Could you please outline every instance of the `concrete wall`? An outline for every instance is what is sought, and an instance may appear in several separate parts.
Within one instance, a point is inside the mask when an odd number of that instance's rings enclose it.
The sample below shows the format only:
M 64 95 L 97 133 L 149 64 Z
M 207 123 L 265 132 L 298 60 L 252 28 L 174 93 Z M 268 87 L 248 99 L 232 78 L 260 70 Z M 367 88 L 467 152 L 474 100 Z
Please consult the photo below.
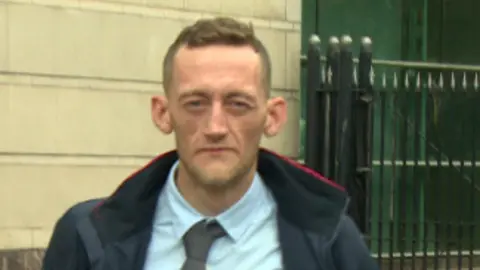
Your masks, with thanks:
M 107 1 L 67 0 L 0 0 L 0 250 L 43 248 L 47 244 L 54 222 L 71 204 L 87 198 L 107 195 L 130 173 L 158 153 L 173 148 L 172 137 L 162 136 L 152 125 L 149 114 L 149 96 L 161 90 L 161 61 L 168 45 L 183 26 L 199 18 L 221 14 L 232 15 L 254 24 L 259 35 L 269 48 L 273 62 L 273 94 L 287 97 L 290 107 L 290 120 L 284 132 L 276 138 L 263 141 L 265 146 L 289 156 L 296 156 L 298 147 L 298 106 L 300 35 L 300 0 L 116 0 Z

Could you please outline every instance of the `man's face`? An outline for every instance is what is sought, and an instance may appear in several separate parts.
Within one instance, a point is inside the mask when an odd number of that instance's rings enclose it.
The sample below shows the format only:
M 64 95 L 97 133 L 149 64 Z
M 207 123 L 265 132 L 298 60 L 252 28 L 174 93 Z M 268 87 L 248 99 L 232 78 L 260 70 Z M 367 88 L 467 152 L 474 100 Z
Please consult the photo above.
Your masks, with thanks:
M 202 185 L 217 186 L 223 186 L 231 184 L 249 172 L 255 165 L 260 141 L 266 127 L 266 122 L 270 111 L 266 93 L 262 79 L 262 69 L 260 57 L 250 46 L 239 47 L 216 45 L 197 48 L 181 48 L 175 58 L 172 84 L 169 89 L 166 104 L 169 124 L 175 135 L 177 149 L 181 162 L 188 174 Z

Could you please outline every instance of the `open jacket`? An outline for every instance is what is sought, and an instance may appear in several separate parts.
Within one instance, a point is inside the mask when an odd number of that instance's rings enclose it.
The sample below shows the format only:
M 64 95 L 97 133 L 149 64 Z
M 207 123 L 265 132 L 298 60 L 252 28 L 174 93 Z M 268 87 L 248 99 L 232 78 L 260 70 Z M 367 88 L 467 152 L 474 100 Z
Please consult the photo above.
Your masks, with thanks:
M 303 166 L 266 150 L 260 150 L 258 160 L 258 172 L 275 199 L 278 207 L 278 231 L 285 270 L 375 270 L 379 269 L 365 244 L 362 236 L 352 220 L 347 215 L 348 197 L 341 187 Z M 163 206 L 157 204 L 159 194 L 165 183 L 170 169 L 179 156 L 173 151 L 159 156 L 137 172 L 126 179 L 110 197 L 104 199 L 91 210 L 80 210 L 87 202 L 82 202 L 69 209 L 60 219 L 56 225 L 44 259 L 43 270 L 141 270 L 145 262 L 147 249 L 151 238 L 155 208 Z M 95 230 L 91 231 L 102 250 L 96 258 L 89 258 L 86 245 L 82 239 L 77 225 L 86 218 Z M 91 260 L 95 260 L 94 267 L 89 265 Z

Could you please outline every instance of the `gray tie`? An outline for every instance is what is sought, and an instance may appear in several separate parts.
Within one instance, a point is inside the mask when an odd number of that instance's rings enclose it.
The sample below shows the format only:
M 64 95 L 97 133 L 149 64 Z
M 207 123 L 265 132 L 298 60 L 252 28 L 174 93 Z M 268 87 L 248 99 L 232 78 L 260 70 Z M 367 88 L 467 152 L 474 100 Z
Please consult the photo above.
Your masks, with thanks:
M 219 238 L 226 235 L 225 231 L 216 221 L 208 223 L 206 220 L 202 220 L 191 227 L 183 237 L 184 248 L 186 255 L 186 260 L 183 265 L 182 270 L 205 270 L 209 251 L 212 246 L 214 241 Z

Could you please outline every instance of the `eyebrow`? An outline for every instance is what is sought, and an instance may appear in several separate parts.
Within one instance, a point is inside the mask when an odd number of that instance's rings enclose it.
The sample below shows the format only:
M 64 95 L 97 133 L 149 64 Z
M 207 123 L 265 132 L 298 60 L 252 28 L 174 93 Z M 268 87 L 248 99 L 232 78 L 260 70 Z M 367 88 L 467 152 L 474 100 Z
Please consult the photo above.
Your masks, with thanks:
M 193 96 L 199 96 L 208 98 L 210 96 L 207 93 L 207 91 L 198 89 L 197 90 L 193 90 L 180 94 L 179 99 L 180 100 Z
M 256 98 L 251 95 L 242 91 L 236 90 L 238 91 L 231 91 L 225 94 L 224 98 L 235 98 L 239 97 L 240 98 L 244 98 L 251 102 L 256 102 Z M 197 90 L 192 90 L 181 94 L 179 98 L 179 100 L 194 96 L 198 96 L 206 98 L 210 98 L 210 95 L 207 93 L 210 91 L 199 89 L 195 89 Z
M 251 95 L 247 93 L 238 91 L 232 91 L 234 92 L 227 93 L 226 96 L 228 98 L 238 98 L 236 97 L 244 98 L 251 102 L 256 102 L 256 99 Z

